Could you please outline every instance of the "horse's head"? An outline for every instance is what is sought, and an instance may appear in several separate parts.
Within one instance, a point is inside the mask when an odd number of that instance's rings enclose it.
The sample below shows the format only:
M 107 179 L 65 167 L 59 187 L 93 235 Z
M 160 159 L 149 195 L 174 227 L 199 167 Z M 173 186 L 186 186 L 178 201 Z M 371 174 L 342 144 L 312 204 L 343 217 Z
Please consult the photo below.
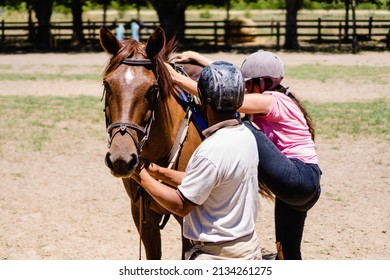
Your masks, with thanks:
M 166 85 L 162 85 L 159 77 L 164 69 L 160 52 L 164 49 L 165 41 L 165 33 L 160 27 L 151 35 L 147 43 L 143 44 L 131 39 L 124 41 L 119 41 L 115 36 L 106 26 L 101 26 L 100 31 L 100 41 L 103 48 L 111 57 L 104 74 L 103 81 L 105 92 L 105 108 L 107 131 L 108 150 L 105 161 L 114 176 L 123 178 L 131 176 L 139 163 L 139 158 L 144 142 L 148 139 L 149 130 L 157 104 L 159 90 Z

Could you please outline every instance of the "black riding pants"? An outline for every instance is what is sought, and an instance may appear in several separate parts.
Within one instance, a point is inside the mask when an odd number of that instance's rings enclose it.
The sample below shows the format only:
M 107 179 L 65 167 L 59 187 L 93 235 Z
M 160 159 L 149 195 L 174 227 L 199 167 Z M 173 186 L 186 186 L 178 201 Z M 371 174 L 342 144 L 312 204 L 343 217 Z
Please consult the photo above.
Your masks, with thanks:
M 257 129 L 248 121 L 242 121 L 252 132 L 256 139 L 259 156 L 259 164 L 258 169 L 259 179 L 263 181 L 274 194 L 276 196 L 275 209 L 275 221 L 276 241 L 281 242 L 285 259 L 301 259 L 300 247 L 305 220 L 308 211 L 318 200 L 321 192 L 320 183 L 321 171 L 317 164 L 307 164 L 298 159 L 291 159 L 286 157 L 272 142 L 263 132 Z

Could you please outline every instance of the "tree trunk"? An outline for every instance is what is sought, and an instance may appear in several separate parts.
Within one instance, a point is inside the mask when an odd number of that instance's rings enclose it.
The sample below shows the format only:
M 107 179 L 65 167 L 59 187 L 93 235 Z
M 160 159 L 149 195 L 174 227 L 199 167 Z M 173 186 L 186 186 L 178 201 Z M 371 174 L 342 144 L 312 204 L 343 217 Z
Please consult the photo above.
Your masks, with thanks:
M 108 4 L 104 3 L 106 4 L 103 4 L 103 24 L 106 25 L 107 19 L 107 14 Z
M 286 34 L 284 48 L 290 50 L 298 50 L 299 48 L 297 28 L 297 15 L 298 11 L 302 6 L 302 4 L 303 0 L 286 0 Z
M 161 27 L 163 28 L 166 34 L 168 40 L 174 37 L 179 41 L 181 41 L 184 39 L 185 25 L 185 11 L 188 5 L 188 0 L 182 0 L 178 1 L 170 0 L 163 1 L 159 0 L 150 0 L 151 3 L 156 11 L 158 15 Z
M 28 40 L 30 43 L 34 43 L 36 39 L 35 36 L 36 36 L 35 31 L 34 24 L 32 18 L 33 8 L 29 1 L 28 3 L 27 1 L 28 13 L 28 24 L 29 30 L 28 35 L 29 33 Z
M 79 44 L 84 44 L 84 40 L 82 15 L 82 9 L 83 1 L 81 0 L 72 0 L 71 4 L 71 8 L 73 17 L 73 37 L 76 43 Z
M 348 40 L 349 26 L 349 12 L 350 0 L 344 0 L 345 6 L 345 12 L 346 10 L 345 19 L 344 36 L 344 40 L 346 41 Z
M 31 3 L 36 15 L 38 22 L 37 40 L 36 45 L 39 50 L 45 51 L 49 50 L 51 46 L 50 41 L 51 41 L 50 34 L 50 20 L 52 12 L 53 0 L 32 0 Z

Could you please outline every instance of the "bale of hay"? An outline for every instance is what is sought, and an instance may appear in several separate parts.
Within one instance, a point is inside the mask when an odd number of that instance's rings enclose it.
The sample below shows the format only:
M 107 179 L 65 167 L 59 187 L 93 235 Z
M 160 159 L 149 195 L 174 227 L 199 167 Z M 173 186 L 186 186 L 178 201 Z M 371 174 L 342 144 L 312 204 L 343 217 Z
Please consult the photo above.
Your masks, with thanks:
M 253 20 L 246 18 L 235 18 L 230 21 L 228 33 L 229 35 L 229 41 L 232 43 L 238 43 L 253 42 L 257 39 L 256 38 L 255 36 L 247 36 L 256 34 L 256 27 L 255 29 L 256 24 Z

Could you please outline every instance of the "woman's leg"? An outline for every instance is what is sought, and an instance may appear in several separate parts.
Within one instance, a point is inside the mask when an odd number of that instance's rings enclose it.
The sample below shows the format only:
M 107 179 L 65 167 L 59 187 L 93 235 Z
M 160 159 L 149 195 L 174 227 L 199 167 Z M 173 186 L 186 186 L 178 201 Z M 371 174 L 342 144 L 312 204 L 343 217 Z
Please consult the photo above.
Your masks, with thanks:
M 281 152 L 263 132 L 257 129 L 248 121 L 243 122 L 252 132 L 256 139 L 259 156 L 259 180 L 263 181 L 274 194 L 281 200 L 298 210 L 307 210 L 315 203 L 319 196 L 320 184 L 320 170 L 310 166 L 297 159 L 289 159 Z
M 298 211 L 293 209 L 288 205 L 282 201 L 276 197 L 275 204 L 275 223 L 276 243 L 280 242 L 283 259 L 280 255 L 276 259 L 295 260 L 301 260 L 301 244 L 304 227 L 305 220 L 307 215 L 307 211 Z

